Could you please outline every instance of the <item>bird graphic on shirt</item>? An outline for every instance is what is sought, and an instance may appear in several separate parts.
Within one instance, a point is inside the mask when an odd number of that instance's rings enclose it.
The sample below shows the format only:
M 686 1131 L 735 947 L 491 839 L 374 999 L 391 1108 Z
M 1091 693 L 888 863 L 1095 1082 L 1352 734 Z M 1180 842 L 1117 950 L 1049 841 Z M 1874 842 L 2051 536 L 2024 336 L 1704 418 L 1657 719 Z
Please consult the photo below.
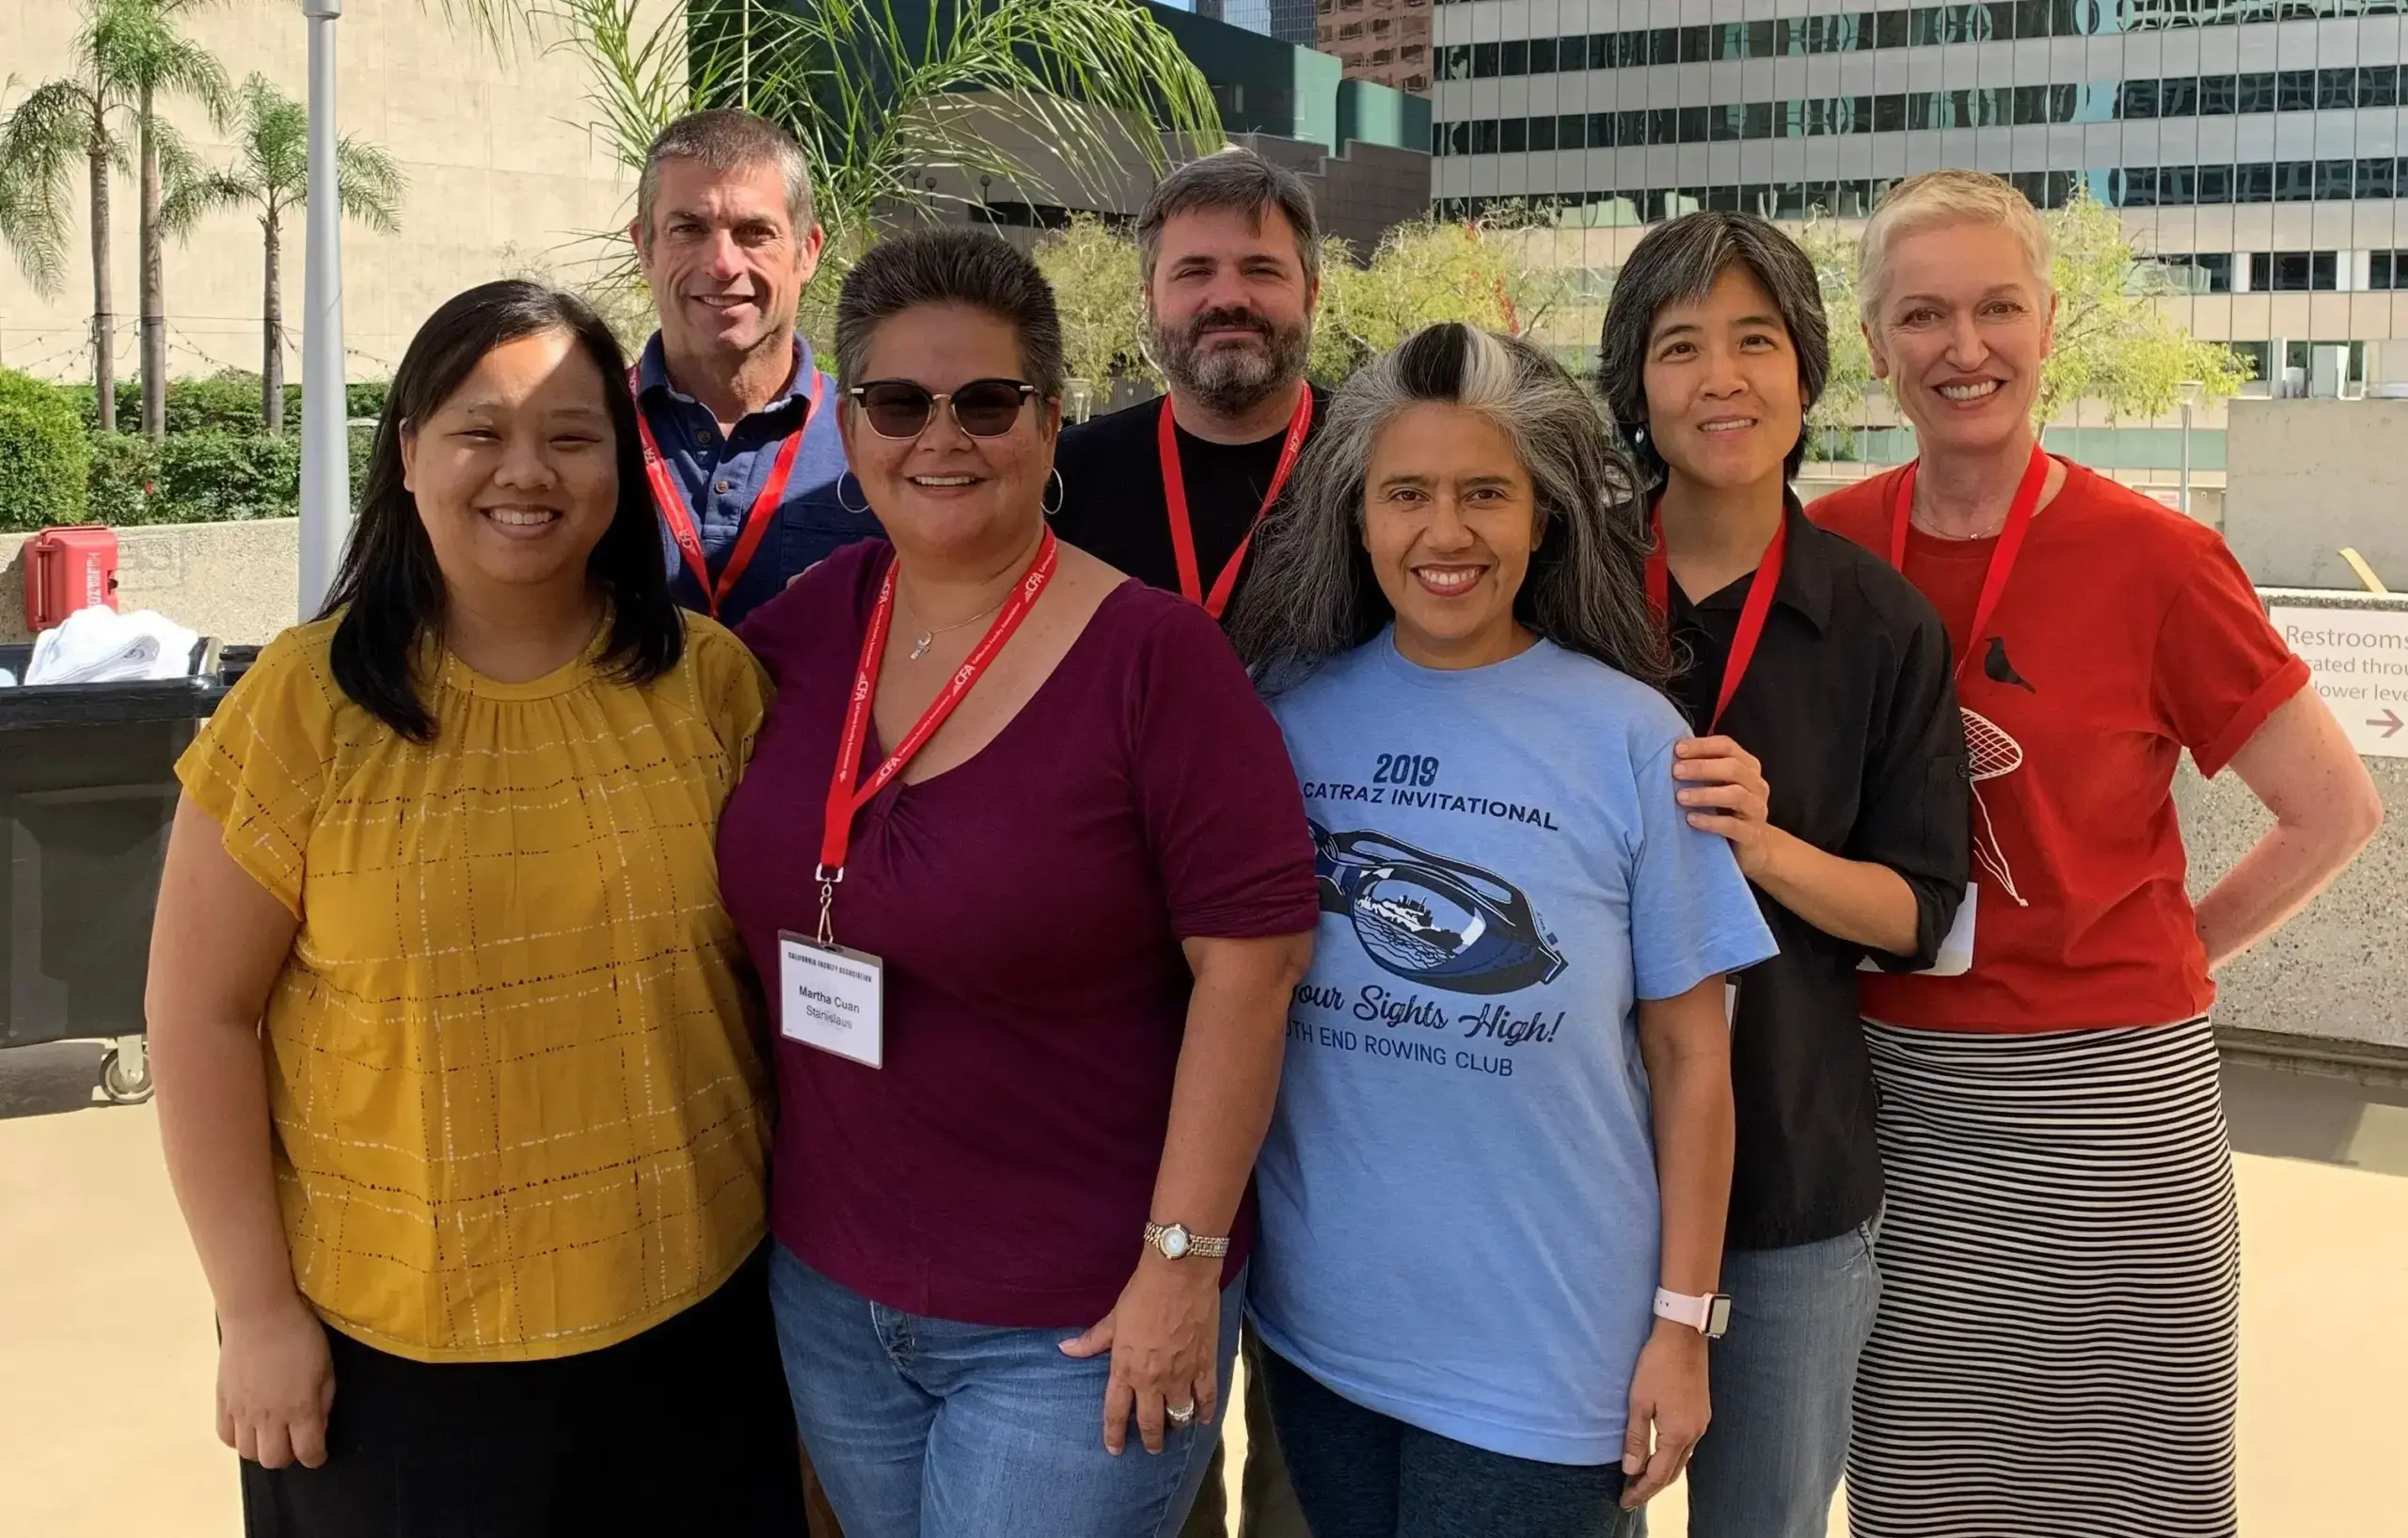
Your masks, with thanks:
M 1994 635 L 1989 638 L 1983 666 L 1984 674 L 1994 682 L 2019 687 L 2029 692 L 2037 693 L 2034 686 L 2017 673 L 2008 658 L 2004 637 Z

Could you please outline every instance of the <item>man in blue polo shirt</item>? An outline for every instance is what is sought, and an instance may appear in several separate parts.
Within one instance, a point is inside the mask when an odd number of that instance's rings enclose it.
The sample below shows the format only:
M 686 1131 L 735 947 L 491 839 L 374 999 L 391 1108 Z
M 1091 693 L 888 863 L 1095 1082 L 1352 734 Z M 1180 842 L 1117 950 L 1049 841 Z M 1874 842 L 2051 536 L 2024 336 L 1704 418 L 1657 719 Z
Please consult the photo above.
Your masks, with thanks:
M 649 476 L 673 594 L 679 603 L 734 626 L 795 576 L 845 544 L 881 532 L 855 487 L 846 486 L 846 461 L 836 427 L 836 385 L 794 329 L 799 294 L 816 270 L 824 235 L 814 216 L 806 159 L 785 130 L 752 113 L 717 109 L 691 114 L 670 124 L 652 144 L 639 182 L 637 215 L 629 230 L 656 305 L 659 327 L 641 355 L 635 381 Z

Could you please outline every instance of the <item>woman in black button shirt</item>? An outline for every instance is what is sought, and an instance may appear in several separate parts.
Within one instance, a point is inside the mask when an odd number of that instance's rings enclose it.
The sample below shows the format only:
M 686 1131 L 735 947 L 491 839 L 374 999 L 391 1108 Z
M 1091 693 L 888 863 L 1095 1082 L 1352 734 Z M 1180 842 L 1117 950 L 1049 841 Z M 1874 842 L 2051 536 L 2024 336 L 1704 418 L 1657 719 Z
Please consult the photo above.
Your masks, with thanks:
M 1969 824 L 1964 739 L 1951 683 L 1948 638 L 1936 612 L 1901 576 L 1860 547 L 1808 523 L 1787 486 L 1804 453 L 1804 420 L 1829 372 L 1827 325 L 1810 260 L 1770 223 L 1746 215 L 1702 212 L 1663 225 L 1640 242 L 1619 277 L 1602 337 L 1603 387 L 1612 414 L 1657 482 L 1634 513 L 1660 529 L 1650 581 L 1686 670 L 1676 693 L 1702 736 L 1680 746 L 1674 770 L 1692 823 L 1729 837 L 1782 953 L 1744 975 L 1736 995 L 1732 1058 L 1738 1136 L 1722 1283 L 1734 1299 L 1729 1329 L 1712 1361 L 1713 1424 L 1690 1466 L 1690 1532 L 1697 1538 L 1805 1538 L 1822 1533 L 1846 1453 L 1852 1382 L 1879 1293 L 1870 1238 L 1881 1200 L 1873 1080 L 1856 1006 L 1859 963 L 1922 970 L 1940 959 L 1967 880 Z

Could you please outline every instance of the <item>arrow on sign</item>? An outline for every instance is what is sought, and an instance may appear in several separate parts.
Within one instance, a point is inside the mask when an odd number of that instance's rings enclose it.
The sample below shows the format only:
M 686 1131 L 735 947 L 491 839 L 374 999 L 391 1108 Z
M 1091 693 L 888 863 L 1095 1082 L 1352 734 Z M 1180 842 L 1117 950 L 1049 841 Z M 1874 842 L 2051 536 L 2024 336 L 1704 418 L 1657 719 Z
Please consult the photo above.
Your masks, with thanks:
M 2395 710 L 2386 707 L 2381 717 L 2368 719 L 2365 723 L 2370 726 L 2382 728 L 2381 735 L 2386 739 L 2399 734 L 2404 725 L 2408 725 Z

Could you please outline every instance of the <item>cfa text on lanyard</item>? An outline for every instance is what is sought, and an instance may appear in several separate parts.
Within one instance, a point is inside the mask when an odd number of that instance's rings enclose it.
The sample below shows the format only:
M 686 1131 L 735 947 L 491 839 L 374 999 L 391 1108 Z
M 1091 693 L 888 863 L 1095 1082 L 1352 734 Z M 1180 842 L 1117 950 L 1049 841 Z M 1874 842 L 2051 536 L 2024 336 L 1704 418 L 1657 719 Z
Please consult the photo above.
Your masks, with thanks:
M 820 900 L 817 932 L 812 937 L 781 932 L 780 1025 L 784 1036 L 872 1067 L 882 1066 L 882 962 L 879 958 L 835 943 L 832 910 L 836 887 L 843 880 L 853 822 L 859 811 L 896 778 L 971 691 L 1032 610 L 1056 570 L 1059 545 L 1050 527 L 1042 534 L 1035 559 L 974 649 L 897 745 L 863 781 L 860 773 L 879 672 L 895 609 L 896 569 L 888 564 L 864 635 L 826 800 L 819 861 L 816 874 Z
M 1706 726 L 1706 736 L 1715 734 L 1751 664 L 1763 634 L 1784 564 L 1788 520 L 1785 512 L 1762 557 L 1742 609 L 1735 633 L 1722 669 L 1714 713 Z M 1660 495 L 1651 508 L 1651 547 L 1645 567 L 1648 598 L 1658 618 L 1669 626 L 1671 583 L 1668 556 L 1661 525 Z
M 715 618 L 753 559 L 776 514 L 810 420 L 821 401 L 822 376 L 814 368 L 802 420 L 779 447 L 767 479 L 740 528 L 738 536 L 716 581 L 712 579 L 698 523 L 668 467 L 639 401 L 636 415 L 648 483 L 657 508 L 703 594 L 710 614 Z M 628 377 L 631 392 L 637 388 L 638 371 L 630 367 Z
M 1158 444 L 1170 531 L 1182 595 L 1191 602 L 1200 604 L 1214 620 L 1220 619 L 1228 607 L 1255 531 L 1278 498 L 1300 454 L 1314 414 L 1310 387 L 1305 386 L 1291 419 L 1270 484 L 1257 514 L 1208 594 L 1203 587 L 1180 455 L 1170 396 L 1163 396 L 1158 423 Z

